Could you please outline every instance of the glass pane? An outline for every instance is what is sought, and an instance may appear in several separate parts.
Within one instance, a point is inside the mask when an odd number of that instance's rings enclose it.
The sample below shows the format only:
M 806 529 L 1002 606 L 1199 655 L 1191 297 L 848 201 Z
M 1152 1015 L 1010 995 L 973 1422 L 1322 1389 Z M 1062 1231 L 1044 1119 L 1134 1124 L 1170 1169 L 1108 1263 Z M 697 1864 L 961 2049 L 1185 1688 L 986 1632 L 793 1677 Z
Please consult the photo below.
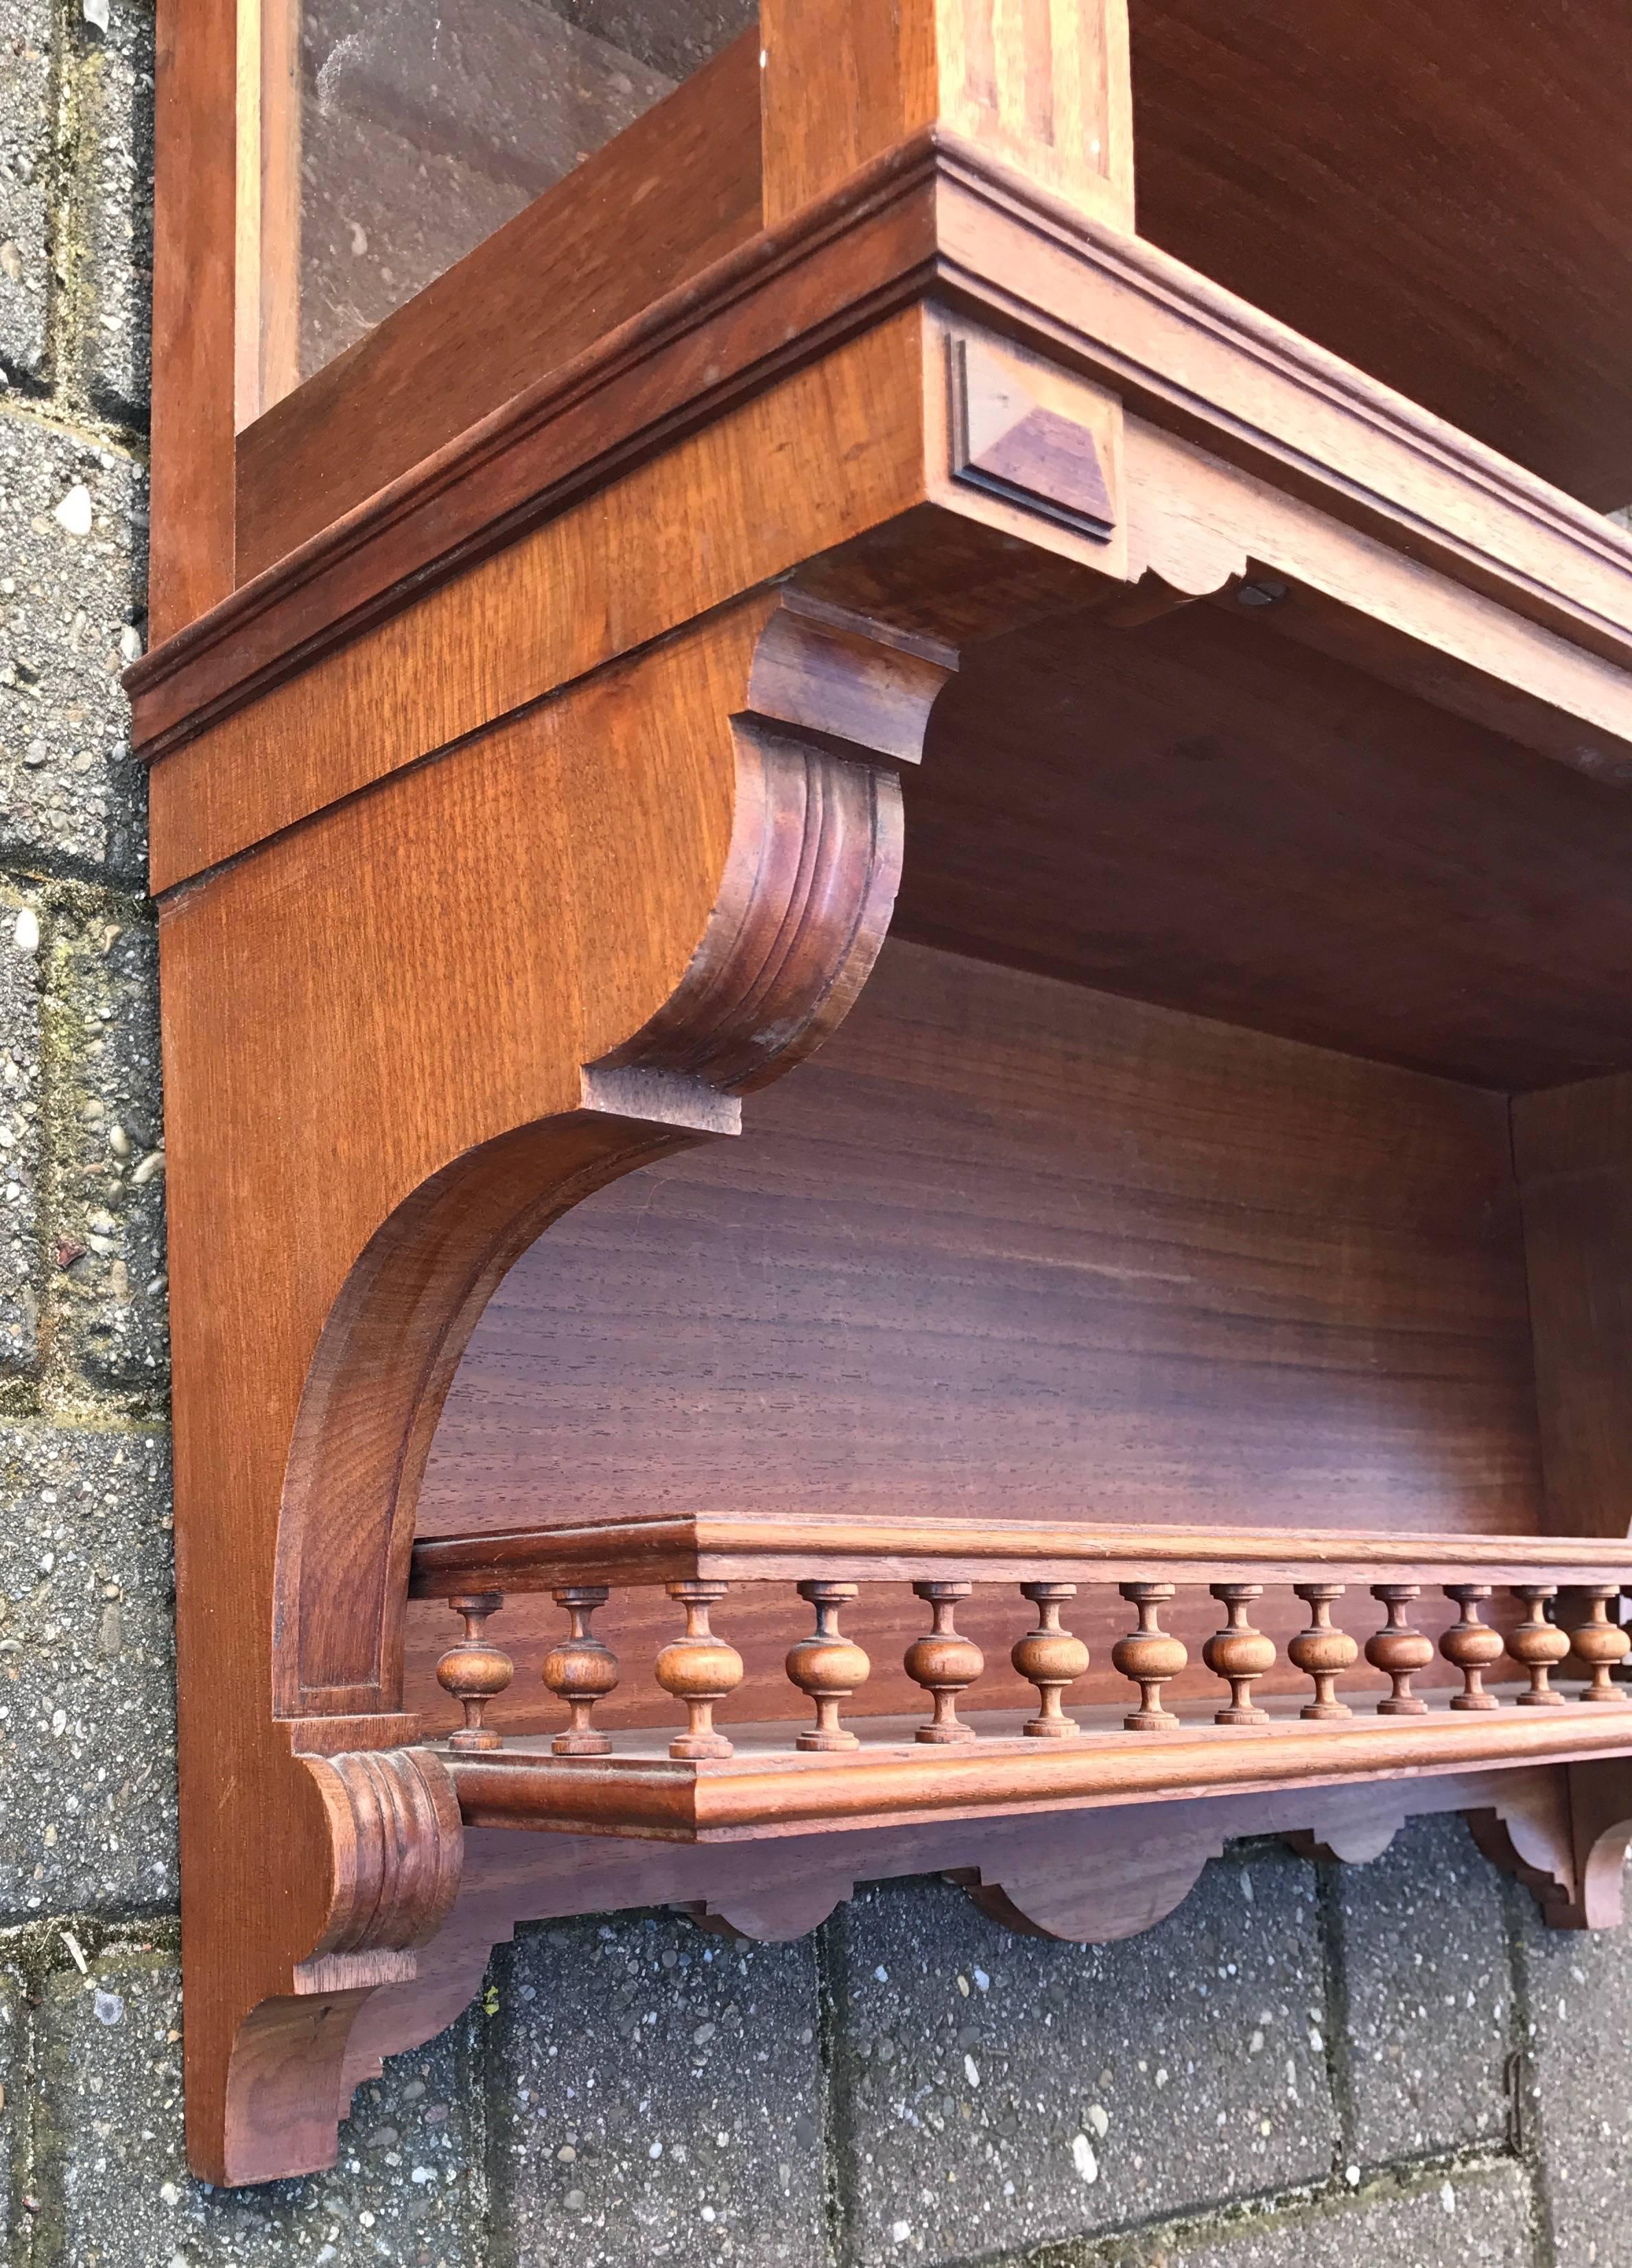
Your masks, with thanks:
M 754 0 L 262 0 L 262 358 L 258 409 L 312 374 L 648 109 L 756 19 Z M 286 15 L 280 55 L 274 9 L 299 9 L 298 31 Z

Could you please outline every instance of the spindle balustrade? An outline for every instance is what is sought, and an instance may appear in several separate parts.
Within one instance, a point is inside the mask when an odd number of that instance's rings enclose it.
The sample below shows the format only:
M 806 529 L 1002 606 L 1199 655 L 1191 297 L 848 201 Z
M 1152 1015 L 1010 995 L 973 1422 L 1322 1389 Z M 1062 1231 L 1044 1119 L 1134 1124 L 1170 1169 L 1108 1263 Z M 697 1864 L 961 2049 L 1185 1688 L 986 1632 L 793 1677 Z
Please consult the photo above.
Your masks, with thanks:
M 1317 1557 L 1304 1539 L 1258 1530 L 1229 1539 L 1233 1562 L 1215 1572 L 1183 1531 L 983 1529 L 978 1537 L 933 1522 L 876 1528 L 838 1521 L 778 1524 L 698 1520 L 422 1543 L 414 1562 L 417 1594 L 446 1597 L 466 1632 L 440 1659 L 437 1675 L 466 1719 L 446 1743 L 456 1758 L 490 1759 L 507 1744 L 484 1719 L 513 1669 L 484 1630 L 510 1588 L 550 1593 L 568 1627 L 542 1660 L 543 1686 L 566 1708 L 568 1725 L 548 1740 L 548 1754 L 567 1763 L 611 1759 L 625 1743 L 649 1760 L 655 1750 L 650 1730 L 613 1738 L 593 1718 L 626 1674 L 590 1621 L 617 1587 L 665 1587 L 685 1624 L 650 1665 L 655 1685 L 687 1718 L 667 1744 L 675 1763 L 725 1764 L 737 1751 L 714 1715 L 742 1683 L 744 1663 L 727 1635 L 733 1587 L 743 1582 L 785 1584 L 814 1613 L 815 1629 L 790 1644 L 785 1675 L 813 1710 L 813 1723 L 755 1728 L 755 1745 L 843 1766 L 905 1738 L 950 1758 L 980 1746 L 1166 1739 L 1206 1726 L 1260 1740 L 1291 1722 L 1340 1729 L 1362 1714 L 1399 1724 L 1401 1740 L 1429 1719 L 1626 1705 L 1632 1696 L 1615 1675 L 1632 1646 L 1611 1608 L 1632 1581 L 1632 1547 L 1553 1538 L 1435 1539 L 1346 1535 Z M 912 1734 L 850 1710 L 875 1666 L 840 1616 L 876 1585 L 909 1588 L 927 1610 L 928 1625 L 905 1646 L 902 1666 L 928 1705 Z M 1016 1727 L 1012 1712 L 984 1724 L 961 1713 L 978 1695 L 987 1663 L 956 1617 L 977 1583 L 1014 1582 L 1023 1614 L 1008 1660 L 1037 1694 L 1037 1712 Z M 1068 1697 L 1090 1669 L 1089 1649 L 1068 1625 L 1097 1583 L 1121 1595 L 1135 1623 L 1111 1648 L 1111 1666 L 1131 1690 L 1119 1725 L 1100 1710 L 1073 1714 Z M 1215 1706 L 1170 1705 L 1167 1690 L 1190 1668 L 1190 1649 L 1163 1622 L 1193 1585 L 1217 1602 L 1222 1626 L 1201 1646 L 1201 1663 L 1223 1689 Z M 1425 1595 L 1437 1590 L 1458 1609 L 1436 1650 L 1460 1685 L 1433 1697 L 1412 1689 L 1435 1660 L 1434 1642 L 1413 1624 Z M 1278 1589 L 1303 1602 L 1309 1622 L 1281 1648 L 1252 1619 Z M 1285 1660 L 1313 1689 L 1299 1706 L 1266 1708 L 1253 1691 Z M 1362 1647 L 1343 1625 L 1363 1599 L 1382 1615 Z M 1486 1618 L 1500 1589 L 1523 1610 L 1504 1632 Z M 1488 1684 L 1505 1658 L 1517 1677 L 1516 1691 Z M 797 1572 L 799 1560 L 829 1564 L 831 1572 Z M 1562 1594 L 1569 1599 L 1568 1627 L 1554 1617 Z

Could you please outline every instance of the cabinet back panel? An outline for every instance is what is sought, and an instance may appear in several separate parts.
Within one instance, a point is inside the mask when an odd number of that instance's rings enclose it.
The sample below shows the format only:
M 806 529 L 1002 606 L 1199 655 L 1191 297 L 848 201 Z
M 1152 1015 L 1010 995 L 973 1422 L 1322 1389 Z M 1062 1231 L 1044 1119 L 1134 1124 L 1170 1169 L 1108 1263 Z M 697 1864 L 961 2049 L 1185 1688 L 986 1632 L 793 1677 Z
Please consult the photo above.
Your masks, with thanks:
M 816 1059 L 745 1106 L 745 1132 L 645 1169 L 578 1206 L 519 1261 L 477 1327 L 449 1395 L 425 1477 L 418 1524 L 425 1534 L 658 1508 L 919 1513 L 1522 1531 L 1540 1525 L 1538 1459 L 1522 1244 L 1503 1097 L 915 946 L 891 942 L 849 1021 Z M 801 1627 L 797 1602 L 764 1602 L 768 1684 L 737 1717 L 793 1704 L 773 1661 Z M 412 1704 L 435 1701 L 428 1665 L 453 1630 L 445 1609 L 416 1606 Z M 530 1664 L 560 1617 L 548 1602 L 515 1602 L 499 1634 Z M 615 1621 L 645 1660 L 675 1617 L 661 1598 Z M 909 1596 L 872 1632 L 889 1640 L 921 1617 Z M 762 1616 L 744 1594 L 733 1602 L 732 1635 L 751 1637 Z M 894 1688 L 876 1675 L 868 1697 L 882 1709 Z M 535 1684 L 514 1705 L 536 1715 Z

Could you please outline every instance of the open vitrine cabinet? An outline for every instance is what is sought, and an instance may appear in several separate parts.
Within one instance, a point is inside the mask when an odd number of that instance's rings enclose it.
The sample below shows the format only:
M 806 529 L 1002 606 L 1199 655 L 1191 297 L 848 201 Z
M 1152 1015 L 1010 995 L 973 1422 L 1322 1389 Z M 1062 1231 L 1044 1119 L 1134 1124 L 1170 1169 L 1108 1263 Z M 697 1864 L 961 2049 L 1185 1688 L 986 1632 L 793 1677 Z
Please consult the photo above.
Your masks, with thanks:
M 1018 1929 L 1105 1939 L 1169 1913 L 1226 1836 L 1277 1831 L 1329 1858 L 1367 1859 L 1411 1812 L 1454 1808 L 1563 1926 L 1614 1919 L 1632 1804 L 1623 1588 L 1632 1583 L 1632 546 L 1609 513 L 1632 498 L 1626 29 L 1606 0 L 1579 0 L 1566 39 L 1503 5 L 1120 0 L 168 0 L 161 16 L 152 650 L 131 672 L 161 917 L 174 1343 L 188 2118 L 199 2172 L 236 2183 L 326 2163 L 355 2080 L 453 2017 L 517 1920 L 665 1901 L 749 1936 L 804 1932 L 864 1879 L 940 1871 Z

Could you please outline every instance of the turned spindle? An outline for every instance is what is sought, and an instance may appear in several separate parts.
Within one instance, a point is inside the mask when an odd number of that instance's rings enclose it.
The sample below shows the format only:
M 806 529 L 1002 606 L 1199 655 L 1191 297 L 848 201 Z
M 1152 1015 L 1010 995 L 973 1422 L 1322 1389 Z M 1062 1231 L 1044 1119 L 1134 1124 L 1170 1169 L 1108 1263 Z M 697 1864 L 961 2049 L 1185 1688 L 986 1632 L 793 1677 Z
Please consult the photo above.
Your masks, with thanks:
M 504 1606 L 504 1595 L 488 1592 L 450 1596 L 447 1606 L 464 1621 L 464 1636 L 439 1659 L 436 1668 L 439 1683 L 462 1705 L 465 1724 L 447 1736 L 447 1746 L 464 1752 L 490 1752 L 502 1746 L 502 1735 L 484 1724 L 486 1705 L 509 1686 L 514 1672 L 512 1659 L 484 1638 L 484 1624 Z
M 848 1750 L 859 1746 L 857 1736 L 839 1724 L 839 1708 L 870 1675 L 870 1661 L 863 1648 L 841 1634 L 837 1623 L 840 1607 L 858 1595 L 858 1585 L 809 1578 L 797 1583 L 798 1596 L 816 1608 L 816 1632 L 796 1643 L 788 1652 L 784 1667 L 790 1681 L 815 1704 L 816 1724 L 799 1733 L 795 1746 L 804 1751 Z
M 729 1758 L 734 1752 L 730 1741 L 713 1727 L 713 1709 L 742 1681 L 743 1663 L 736 1650 L 710 1629 L 710 1608 L 726 1595 L 728 1587 L 725 1582 L 684 1580 L 668 1584 L 668 1594 L 683 1606 L 687 1621 L 684 1633 L 661 1650 L 654 1668 L 657 1681 L 667 1692 L 684 1704 L 688 1712 L 688 1729 L 671 1742 L 668 1753 L 675 1759 L 697 1761 Z
M 916 1738 L 920 1742 L 944 1743 L 968 1742 L 977 1737 L 975 1730 L 958 1720 L 956 1709 L 959 1695 L 982 1674 L 985 1658 L 974 1642 L 955 1631 L 954 1615 L 956 1603 L 968 1596 L 972 1587 L 968 1581 L 922 1581 L 912 1584 L 914 1594 L 932 1606 L 932 1631 L 914 1641 L 907 1649 L 903 1662 L 909 1676 L 933 1697 L 934 1715 L 929 1722 L 917 1727 Z
M 1514 1628 L 1506 1640 L 1506 1650 L 1516 1663 L 1529 1674 L 1530 1689 L 1518 1696 L 1518 1706 L 1562 1706 L 1565 1697 L 1550 1685 L 1551 1672 L 1570 1651 L 1570 1638 L 1548 1617 L 1548 1602 L 1557 1597 L 1555 1586 L 1528 1585 L 1513 1587 L 1513 1595 L 1525 1603 L 1528 1610 L 1526 1618 Z
M 1591 1682 L 1578 1697 L 1583 1702 L 1624 1705 L 1628 1697 L 1625 1689 L 1614 1683 L 1611 1671 L 1625 1658 L 1632 1643 L 1626 1631 L 1608 1619 L 1608 1602 L 1620 1595 L 1618 1585 L 1584 1587 L 1583 1594 L 1590 1604 L 1589 1619 L 1569 1632 L 1574 1653 L 1591 1670 Z
M 566 1702 L 570 1715 L 569 1727 L 551 1742 L 555 1755 L 605 1755 L 611 1750 L 610 1738 L 592 1727 L 591 1713 L 596 1703 L 615 1689 L 620 1679 L 616 1654 L 590 1629 L 593 1612 L 606 1602 L 609 1593 L 606 1586 L 574 1586 L 554 1589 L 552 1596 L 569 1616 L 569 1634 L 546 1654 L 540 1672 L 545 1686 Z
M 1429 1703 L 1412 1690 L 1412 1677 L 1432 1664 L 1435 1648 L 1430 1638 L 1407 1624 L 1406 1609 L 1420 1597 L 1421 1586 L 1407 1582 L 1372 1586 L 1371 1595 L 1386 1608 L 1385 1625 L 1368 1640 L 1363 1652 L 1369 1663 L 1391 1679 L 1392 1692 L 1377 1704 L 1378 1714 L 1416 1715 L 1427 1713 Z
M 1022 1594 L 1038 1609 L 1038 1627 L 1019 1638 L 1011 1649 L 1011 1663 L 1017 1673 L 1036 1688 L 1039 1697 L 1039 1712 L 1022 1727 L 1025 1735 L 1045 1738 L 1075 1737 L 1081 1728 L 1064 1712 L 1061 1704 L 1062 1692 L 1086 1673 L 1089 1663 L 1089 1650 L 1082 1641 L 1060 1627 L 1060 1608 L 1076 1596 L 1076 1585 L 1064 1582 L 1030 1582 L 1020 1585 Z
M 1500 1706 L 1497 1697 L 1483 1690 L 1483 1674 L 1505 1651 L 1501 1635 L 1480 1621 L 1480 1603 L 1491 1596 L 1491 1586 L 1480 1584 L 1460 1584 L 1444 1587 L 1445 1595 L 1459 1605 L 1460 1619 L 1446 1630 L 1440 1640 L 1441 1654 L 1463 1675 L 1464 1690 L 1451 1697 L 1450 1705 L 1453 1711 L 1490 1711 Z
M 1175 1585 L 1160 1582 L 1134 1582 L 1119 1586 L 1121 1595 L 1138 1609 L 1139 1628 L 1119 1639 L 1112 1650 L 1112 1661 L 1119 1673 L 1141 1688 L 1141 1704 L 1123 1719 L 1126 1728 L 1136 1731 L 1166 1731 L 1178 1728 L 1179 1719 L 1163 1706 L 1160 1690 L 1184 1669 L 1189 1658 L 1181 1640 L 1161 1629 L 1158 1617 L 1161 1608 L 1175 1595 Z
M 1262 1585 L 1245 1583 L 1212 1584 L 1210 1594 L 1226 1607 L 1227 1625 L 1206 1641 L 1201 1653 L 1207 1668 L 1230 1687 L 1230 1701 L 1215 1712 L 1215 1721 L 1221 1725 L 1257 1725 L 1269 1722 L 1267 1712 L 1252 1701 L 1252 1684 L 1274 1668 L 1277 1655 L 1274 1642 L 1253 1627 L 1247 1615 L 1251 1602 L 1262 1596 Z
M 1336 1679 L 1355 1663 L 1360 1651 L 1355 1640 L 1331 1623 L 1331 1605 L 1343 1595 L 1344 1586 L 1328 1583 L 1307 1583 L 1294 1586 L 1295 1593 L 1311 1609 L 1311 1624 L 1288 1644 L 1289 1660 L 1315 1684 L 1314 1698 L 1302 1705 L 1301 1718 L 1314 1720 L 1343 1719 L 1353 1714 L 1349 1706 L 1336 1697 Z

